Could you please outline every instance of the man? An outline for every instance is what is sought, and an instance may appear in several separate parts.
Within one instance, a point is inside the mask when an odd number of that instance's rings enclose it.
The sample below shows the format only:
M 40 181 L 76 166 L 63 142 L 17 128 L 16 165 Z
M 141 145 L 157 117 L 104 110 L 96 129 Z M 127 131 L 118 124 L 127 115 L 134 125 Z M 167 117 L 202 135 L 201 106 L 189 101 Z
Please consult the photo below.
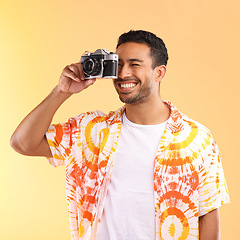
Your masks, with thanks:
M 138 239 L 188 239 L 215 240 L 220 238 L 220 231 L 219 208 L 221 204 L 229 202 L 229 198 L 217 146 L 208 129 L 184 115 L 175 108 L 172 103 L 161 100 L 159 90 L 160 84 L 165 75 L 168 56 L 166 47 L 162 40 L 152 33 L 144 31 L 131 31 L 120 36 L 116 51 L 119 56 L 119 65 L 118 78 L 112 81 L 121 101 L 126 104 L 119 110 L 105 114 L 98 111 L 83 113 L 64 124 L 50 125 L 53 117 L 60 105 L 74 93 L 78 93 L 95 83 L 96 79 L 86 80 L 80 63 L 72 64 L 63 70 L 59 83 L 47 98 L 28 115 L 20 124 L 11 138 L 11 145 L 19 153 L 32 156 L 45 156 L 53 166 L 63 165 L 67 166 L 67 199 L 72 239 L 95 239 L 99 240 Z

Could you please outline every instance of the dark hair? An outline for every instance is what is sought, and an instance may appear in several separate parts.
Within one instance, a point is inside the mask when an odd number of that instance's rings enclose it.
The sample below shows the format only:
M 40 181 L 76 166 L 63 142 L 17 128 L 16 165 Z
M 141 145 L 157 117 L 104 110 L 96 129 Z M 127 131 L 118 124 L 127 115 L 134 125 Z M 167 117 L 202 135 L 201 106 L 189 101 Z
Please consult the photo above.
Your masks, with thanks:
M 167 65 L 168 57 L 167 49 L 162 39 L 158 37 L 154 34 L 150 32 L 142 30 L 131 30 L 129 31 L 130 32 L 124 33 L 119 37 L 117 45 L 117 49 L 121 44 L 128 42 L 144 43 L 148 45 L 150 48 L 150 54 L 151 56 L 153 61 L 152 65 L 153 69 L 158 66 L 161 65 Z

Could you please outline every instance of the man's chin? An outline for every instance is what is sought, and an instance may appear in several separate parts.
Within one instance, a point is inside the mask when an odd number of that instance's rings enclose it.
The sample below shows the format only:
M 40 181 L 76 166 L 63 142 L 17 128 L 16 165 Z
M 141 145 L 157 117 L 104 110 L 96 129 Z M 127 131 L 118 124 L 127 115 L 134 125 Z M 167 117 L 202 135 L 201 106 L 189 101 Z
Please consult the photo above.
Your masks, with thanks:
M 119 98 L 123 103 L 128 104 L 133 104 L 134 105 L 142 102 L 143 99 L 137 98 L 129 98 L 121 96 L 119 96 Z

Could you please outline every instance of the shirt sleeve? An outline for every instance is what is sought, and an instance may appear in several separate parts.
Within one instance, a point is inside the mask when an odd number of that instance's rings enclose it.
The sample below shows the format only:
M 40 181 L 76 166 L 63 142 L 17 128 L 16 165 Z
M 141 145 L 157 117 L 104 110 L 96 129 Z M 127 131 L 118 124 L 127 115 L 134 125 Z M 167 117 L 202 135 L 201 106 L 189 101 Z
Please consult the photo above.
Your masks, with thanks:
M 50 164 L 55 167 L 57 166 L 64 165 L 64 166 L 68 165 L 70 157 L 72 156 L 72 148 L 75 141 L 77 131 L 78 127 L 77 124 L 77 120 L 74 118 L 70 118 L 68 122 L 62 124 L 62 123 L 50 125 L 49 128 L 45 134 L 52 154 L 52 157 L 47 158 Z
M 220 207 L 222 204 L 230 202 L 228 191 L 221 161 L 219 154 L 219 150 L 217 145 L 215 141 L 211 139 L 209 148 L 206 156 L 203 160 L 202 166 L 200 168 L 199 203 L 199 216 L 202 216 L 211 211 L 215 209 Z

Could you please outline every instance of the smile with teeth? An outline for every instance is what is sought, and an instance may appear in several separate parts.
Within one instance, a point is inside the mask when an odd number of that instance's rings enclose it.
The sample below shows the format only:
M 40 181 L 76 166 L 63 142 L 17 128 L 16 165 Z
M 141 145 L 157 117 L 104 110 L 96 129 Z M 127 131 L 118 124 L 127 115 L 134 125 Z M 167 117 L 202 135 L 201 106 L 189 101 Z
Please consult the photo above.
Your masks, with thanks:
M 120 87 L 126 89 L 134 87 L 138 84 L 136 83 L 120 83 L 120 85 L 119 83 Z

